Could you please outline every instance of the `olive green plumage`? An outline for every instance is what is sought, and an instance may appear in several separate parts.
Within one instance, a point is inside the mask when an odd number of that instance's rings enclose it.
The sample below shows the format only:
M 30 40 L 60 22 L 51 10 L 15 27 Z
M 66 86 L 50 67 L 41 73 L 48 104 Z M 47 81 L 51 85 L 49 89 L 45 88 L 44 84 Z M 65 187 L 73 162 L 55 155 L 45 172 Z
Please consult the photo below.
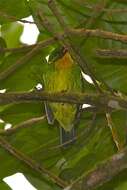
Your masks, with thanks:
M 82 86 L 80 69 L 76 63 L 73 60 L 70 55 L 67 51 L 59 54 L 57 49 L 57 54 L 55 54 L 54 58 L 50 59 L 51 58 L 50 56 L 49 61 L 47 65 L 47 71 L 44 75 L 43 77 L 44 81 L 44 87 L 46 91 L 53 92 L 81 92 L 82 90 Z M 65 103 L 49 103 L 49 107 L 50 106 L 53 113 L 55 119 L 59 122 L 60 126 L 64 128 L 66 132 L 67 131 L 71 131 L 71 130 L 73 126 L 73 122 L 74 122 L 77 110 L 77 105 Z M 55 58 L 56 56 L 56 60 Z

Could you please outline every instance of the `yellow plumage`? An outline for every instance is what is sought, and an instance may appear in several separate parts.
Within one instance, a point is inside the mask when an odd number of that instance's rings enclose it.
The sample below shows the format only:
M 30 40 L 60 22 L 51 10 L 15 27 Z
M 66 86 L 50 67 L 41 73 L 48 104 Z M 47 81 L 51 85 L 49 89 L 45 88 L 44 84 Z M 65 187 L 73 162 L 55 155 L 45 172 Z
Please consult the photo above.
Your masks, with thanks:
M 81 90 L 81 85 L 80 70 L 78 66 L 72 59 L 69 53 L 67 51 L 63 56 L 63 57 L 57 60 L 53 63 L 49 64 L 49 68 L 47 73 L 44 76 L 45 90 L 49 91 L 50 92 L 64 92 L 62 91 L 69 92 L 80 92 Z M 49 104 L 53 112 L 55 119 L 59 122 L 60 126 L 64 128 L 66 131 L 70 131 L 72 129 L 73 125 L 73 121 L 74 121 L 77 110 L 77 106 L 73 104 L 63 103 L 51 103 Z

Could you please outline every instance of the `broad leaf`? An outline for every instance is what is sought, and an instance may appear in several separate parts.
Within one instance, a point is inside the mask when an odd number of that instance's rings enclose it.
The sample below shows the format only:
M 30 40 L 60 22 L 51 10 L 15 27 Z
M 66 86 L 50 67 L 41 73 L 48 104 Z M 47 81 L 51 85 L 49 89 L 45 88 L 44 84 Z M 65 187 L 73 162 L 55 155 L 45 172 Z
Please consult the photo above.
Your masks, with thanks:
M 26 1 L 24 0 L 19 1 L 17 0 L 10 0 L 6 1 L 2 0 L 0 2 L 0 22 L 1 24 L 12 21 L 15 21 L 28 16 L 30 13 L 29 14 L 29 9 L 27 7 Z

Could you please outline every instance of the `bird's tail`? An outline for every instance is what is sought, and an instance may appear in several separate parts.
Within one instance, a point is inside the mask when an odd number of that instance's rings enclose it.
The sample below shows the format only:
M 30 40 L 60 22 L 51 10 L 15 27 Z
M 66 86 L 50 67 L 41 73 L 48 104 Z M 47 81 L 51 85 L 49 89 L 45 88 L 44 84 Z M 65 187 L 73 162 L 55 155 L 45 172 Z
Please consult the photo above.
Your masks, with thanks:
M 61 146 L 65 148 L 74 143 L 76 139 L 76 131 L 74 126 L 71 130 L 72 131 L 67 132 L 69 131 L 65 131 L 63 127 L 60 127 L 60 144 L 63 145 Z

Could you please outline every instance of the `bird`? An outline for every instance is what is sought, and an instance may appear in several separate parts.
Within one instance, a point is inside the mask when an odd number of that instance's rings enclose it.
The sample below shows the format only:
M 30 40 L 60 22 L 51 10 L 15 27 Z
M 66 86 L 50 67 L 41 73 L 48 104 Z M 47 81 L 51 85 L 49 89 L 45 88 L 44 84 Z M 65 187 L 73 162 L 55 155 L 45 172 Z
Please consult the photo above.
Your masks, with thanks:
M 53 50 L 49 56 L 49 59 L 48 59 L 46 72 L 43 75 L 44 88 L 45 90 L 46 91 L 54 93 L 59 92 L 64 92 L 68 93 L 75 92 L 81 92 L 82 90 L 82 85 L 81 72 L 80 68 L 76 62 L 73 59 L 67 49 L 68 48 L 62 47 L 58 47 Z M 76 126 L 75 128 L 76 123 L 76 119 L 77 119 L 79 115 L 79 111 L 81 107 L 81 105 L 72 104 L 68 103 L 61 103 L 51 102 L 45 101 L 44 104 L 45 104 L 45 108 L 47 119 L 49 124 L 53 125 L 56 119 L 59 124 L 60 134 L 60 144 L 64 146 L 62 147 L 67 147 L 71 144 L 75 142 L 76 136 Z

